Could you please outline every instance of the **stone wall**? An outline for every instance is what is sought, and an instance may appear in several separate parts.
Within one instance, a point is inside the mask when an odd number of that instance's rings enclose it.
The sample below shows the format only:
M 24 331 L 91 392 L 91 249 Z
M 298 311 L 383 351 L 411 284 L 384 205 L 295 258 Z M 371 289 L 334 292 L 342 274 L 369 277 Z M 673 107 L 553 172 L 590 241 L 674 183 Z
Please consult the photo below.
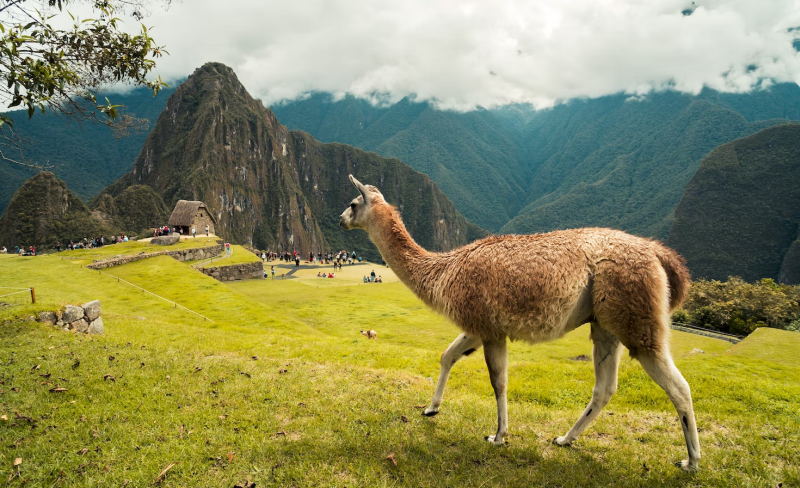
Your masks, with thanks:
M 250 279 L 264 279 L 263 264 L 259 260 L 258 262 L 253 262 L 227 266 L 203 268 L 200 271 L 220 281 L 230 281 Z
M 189 228 L 189 232 L 191 232 L 191 227 L 195 227 L 197 235 L 205 235 L 205 226 L 208 225 L 210 234 L 215 235 L 215 225 L 213 220 L 206 207 L 200 207 L 196 212 L 193 218 L 192 224 Z
M 161 255 L 167 255 L 179 261 L 187 261 L 204 259 L 208 259 L 217 256 L 223 252 L 223 244 L 219 244 L 208 247 L 189 249 L 159 251 L 126 256 L 119 256 L 103 260 L 96 261 L 88 265 L 87 268 L 92 269 L 103 269 Z
M 66 305 L 60 309 L 55 311 L 44 311 L 39 313 L 36 318 L 37 321 L 58 327 L 64 330 L 70 330 L 78 333 L 93 334 L 100 334 L 104 333 L 104 324 L 101 314 L 100 301 L 94 300 L 81 305 Z

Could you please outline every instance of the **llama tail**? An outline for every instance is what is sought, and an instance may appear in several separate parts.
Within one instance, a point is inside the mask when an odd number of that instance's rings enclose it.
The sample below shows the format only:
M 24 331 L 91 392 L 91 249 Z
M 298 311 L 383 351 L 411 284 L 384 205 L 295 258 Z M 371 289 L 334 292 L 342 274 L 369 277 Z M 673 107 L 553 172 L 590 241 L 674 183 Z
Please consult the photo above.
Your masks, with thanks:
M 671 311 L 679 307 L 686 299 L 691 281 L 691 277 L 684 258 L 674 250 L 659 243 L 656 250 L 657 256 L 668 277 L 670 293 L 670 309 Z

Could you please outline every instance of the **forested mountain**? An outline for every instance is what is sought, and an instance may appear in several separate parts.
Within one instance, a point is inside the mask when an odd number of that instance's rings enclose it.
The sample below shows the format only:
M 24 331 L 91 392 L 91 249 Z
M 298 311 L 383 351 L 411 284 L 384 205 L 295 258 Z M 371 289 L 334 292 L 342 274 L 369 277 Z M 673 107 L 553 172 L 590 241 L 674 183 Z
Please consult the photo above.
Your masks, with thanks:
M 154 121 L 162 110 L 174 88 L 166 88 L 155 98 L 150 90 L 137 89 L 125 94 L 107 94 L 112 103 L 126 105 L 121 114 L 136 116 L 149 124 L 138 130 L 128 130 L 127 135 L 117 136 L 108 126 L 88 121 L 79 121 L 57 113 L 36 114 L 31 120 L 23 110 L 5 114 L 13 120 L 14 138 L 0 139 L 0 149 L 8 157 L 46 167 L 61 179 L 82 199 L 87 200 L 97 195 L 103 188 L 129 170 L 135 160 Z M 13 193 L 25 180 L 38 173 L 39 169 L 26 167 L 0 160 L 0 214 L 5 208 Z M 19 145 L 24 150 L 22 155 L 19 151 Z
M 525 208 L 501 230 L 508 232 L 533 232 L 590 225 L 610 226 L 643 235 L 665 238 L 668 232 L 672 212 L 680 199 L 684 188 L 696 170 L 702 157 L 718 145 L 778 123 L 779 119 L 749 120 L 725 102 L 726 98 L 738 99 L 709 91 L 696 97 L 672 92 L 654 94 L 638 101 L 628 99 L 622 95 L 569 103 L 541 113 L 526 126 L 525 157 L 532 170 Z M 787 105 L 794 107 L 794 116 L 800 118 L 800 89 L 796 89 L 787 100 Z
M 405 99 L 388 107 L 377 107 L 366 101 L 348 96 L 336 102 L 327 94 L 316 94 L 304 100 L 274 106 L 273 111 L 287 126 L 308 132 L 320 140 L 350 144 L 387 156 L 403 160 L 416 169 L 430 176 L 436 182 L 467 218 L 488 229 L 497 230 L 515 215 L 521 206 L 520 196 L 524 193 L 524 179 L 518 177 L 526 172 L 519 151 L 517 120 L 484 110 L 464 113 L 437 110 L 427 103 L 418 103 Z
M 100 222 L 93 218 L 87 206 L 68 189 L 66 184 L 50 172 L 40 172 L 24 182 L 14 194 L 0 220 L 0 244 L 7 247 L 20 246 L 52 247 L 59 243 L 65 244 L 70 240 L 76 240 L 86 237 L 92 237 L 107 229 Z
M 430 175 L 467 216 L 490 230 L 506 232 L 533 232 L 590 225 L 606 225 L 665 239 L 673 211 L 702 157 L 716 146 L 789 119 L 800 119 L 800 88 L 792 83 L 749 94 L 722 94 L 709 89 L 696 96 L 667 91 L 637 98 L 620 95 L 569 102 L 541 112 L 517 107 L 461 113 L 436 110 L 428 104 L 404 100 L 387 107 L 376 107 L 348 96 L 338 101 L 320 93 L 303 100 L 277 105 L 272 109 L 290 127 L 305 130 L 323 140 L 345 142 L 406 161 L 413 167 Z
M 118 219 L 128 217 L 117 202 L 132 188 L 145 186 L 154 189 L 170 209 L 178 199 L 203 200 L 217 220 L 216 232 L 233 241 L 270 249 L 297 249 L 303 252 L 355 248 L 377 258 L 377 254 L 364 232 L 347 232 L 338 227 L 338 217 L 357 193 L 346 177 L 351 172 L 364 182 L 377 185 L 389 201 L 401 209 L 411 234 L 424 246 L 434 249 L 448 249 L 482 236 L 484 232 L 466 220 L 429 178 L 395 159 L 389 159 L 346 145 L 321 143 L 305 133 L 291 132 L 279 123 L 275 115 L 250 96 L 230 68 L 218 63 L 208 63 L 194 72 L 172 95 L 145 143 L 132 170 L 106 189 L 97 199 L 96 207 L 116 208 Z M 114 197 L 114 205 L 108 205 L 109 196 Z
M 787 283 L 800 283 L 800 171 L 800 124 L 789 124 L 768 128 L 758 133 L 720 146 L 704 158 L 699 169 L 686 188 L 686 192 L 677 208 L 669 242 L 685 256 L 695 277 L 723 279 L 730 275 L 737 275 L 751 281 L 766 277 L 771 277 Z
M 747 94 L 723 94 L 708 89 L 695 96 L 667 91 L 639 97 L 620 95 L 571 101 L 546 110 L 534 111 L 524 105 L 461 113 L 438 110 L 429 104 L 406 99 L 387 106 L 376 106 L 351 96 L 337 99 L 322 93 L 272 107 L 275 114 L 288 128 L 300 129 L 323 141 L 346 143 L 403 161 L 431 177 L 467 218 L 494 232 L 534 232 L 591 225 L 616 227 L 644 235 L 667 238 L 676 206 L 704 156 L 716 147 L 774 125 L 800 119 L 800 88 L 795 84 L 782 84 Z M 16 124 L 17 131 L 28 140 L 28 154 L 34 162 L 55 164 L 53 171 L 68 182 L 78 195 L 87 199 L 128 170 L 144 140 L 142 132 L 117 141 L 107 128 L 85 123 L 80 125 L 56 115 L 43 114 L 29 121 L 23 117 Z M 154 98 L 146 92 L 134 92 L 125 96 L 115 96 L 113 101 L 127 104 L 130 112 L 154 120 L 170 93 Z M 31 170 L 0 162 L 0 209 Z

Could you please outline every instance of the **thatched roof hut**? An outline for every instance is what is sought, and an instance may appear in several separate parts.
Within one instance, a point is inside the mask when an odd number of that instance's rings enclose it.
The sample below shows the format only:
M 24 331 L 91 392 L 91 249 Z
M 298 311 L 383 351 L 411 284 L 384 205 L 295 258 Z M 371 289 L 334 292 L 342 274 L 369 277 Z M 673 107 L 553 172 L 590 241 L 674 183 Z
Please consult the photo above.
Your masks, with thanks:
M 217 221 L 202 201 L 197 201 L 179 200 L 169 218 L 168 223 L 169 227 L 177 227 L 181 229 L 184 234 L 189 234 L 194 227 L 198 233 L 205 233 L 207 225 L 209 228 L 209 232 L 213 235 L 216 222 Z

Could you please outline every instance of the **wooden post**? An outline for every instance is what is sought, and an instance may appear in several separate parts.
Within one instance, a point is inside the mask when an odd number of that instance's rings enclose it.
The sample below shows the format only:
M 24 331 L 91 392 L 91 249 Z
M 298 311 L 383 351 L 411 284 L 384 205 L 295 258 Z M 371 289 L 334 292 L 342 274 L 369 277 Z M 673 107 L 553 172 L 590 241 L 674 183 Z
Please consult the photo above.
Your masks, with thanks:
M 30 289 L 31 301 L 31 303 L 34 304 L 36 303 L 35 289 L 32 286 Z

